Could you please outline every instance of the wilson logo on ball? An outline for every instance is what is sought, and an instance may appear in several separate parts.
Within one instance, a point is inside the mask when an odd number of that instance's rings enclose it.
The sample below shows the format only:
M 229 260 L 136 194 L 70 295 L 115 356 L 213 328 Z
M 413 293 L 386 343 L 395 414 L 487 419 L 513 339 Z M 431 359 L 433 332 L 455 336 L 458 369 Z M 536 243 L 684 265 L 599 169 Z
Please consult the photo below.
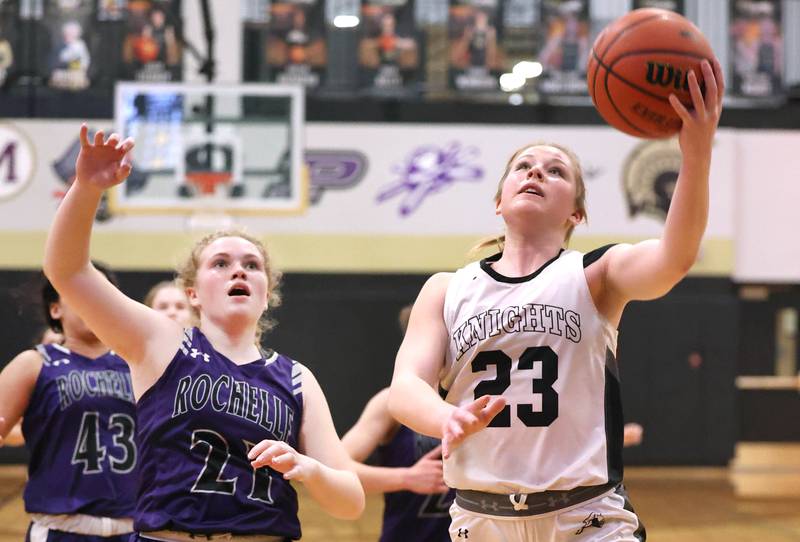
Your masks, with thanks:
M 594 104 L 601 116 L 612 126 L 630 135 L 646 138 L 666 138 L 678 132 L 682 125 L 681 118 L 669 101 L 669 95 L 674 94 L 689 108 L 692 104 L 688 75 L 691 71 L 695 72 L 701 93 L 703 89 L 701 63 L 705 58 L 713 62 L 715 52 L 697 27 L 682 15 L 668 10 L 653 8 L 644 8 L 631 11 L 609 24 L 595 39 L 587 64 L 587 86 Z
M 684 72 L 683 70 L 675 68 L 669 64 L 647 61 L 647 68 L 646 81 L 652 84 L 667 87 L 671 86 L 678 90 L 688 91 L 688 70 Z

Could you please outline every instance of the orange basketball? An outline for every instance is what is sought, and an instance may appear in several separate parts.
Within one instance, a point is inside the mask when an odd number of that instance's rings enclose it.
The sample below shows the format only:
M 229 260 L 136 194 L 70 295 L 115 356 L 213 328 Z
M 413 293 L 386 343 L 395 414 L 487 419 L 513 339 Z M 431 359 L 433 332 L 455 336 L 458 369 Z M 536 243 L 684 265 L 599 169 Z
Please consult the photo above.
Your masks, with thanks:
M 598 111 L 609 124 L 630 135 L 645 138 L 663 138 L 678 133 L 682 123 L 668 101 L 668 96 L 673 92 L 689 110 L 692 104 L 688 86 L 688 72 L 693 69 L 703 89 L 700 63 L 704 59 L 711 61 L 714 57 L 712 49 L 697 27 L 684 17 L 674 12 L 653 8 L 633 10 L 607 26 L 598 36 L 590 53 L 587 69 L 587 81 L 589 92 Z
M 151 62 L 157 59 L 159 52 L 159 47 L 157 42 L 153 38 L 146 36 L 138 36 L 134 38 L 133 45 L 134 53 L 138 61 L 142 63 L 146 63 Z

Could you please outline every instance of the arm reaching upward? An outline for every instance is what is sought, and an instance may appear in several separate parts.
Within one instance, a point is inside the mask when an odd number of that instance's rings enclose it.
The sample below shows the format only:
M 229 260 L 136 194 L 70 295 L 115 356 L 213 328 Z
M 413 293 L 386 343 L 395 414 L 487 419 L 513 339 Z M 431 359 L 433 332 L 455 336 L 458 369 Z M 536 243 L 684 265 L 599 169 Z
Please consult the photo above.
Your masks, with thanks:
M 622 309 L 628 301 L 654 299 L 665 294 L 686 275 L 696 259 L 707 222 L 709 202 L 709 176 L 713 141 L 721 113 L 724 85 L 721 66 L 715 59 L 713 66 L 707 61 L 701 63 L 705 86 L 704 97 L 694 72 L 690 72 L 688 78 L 693 107 L 691 112 L 674 95 L 670 95 L 670 103 L 683 122 L 679 137 L 682 159 L 680 171 L 661 238 L 630 245 L 616 245 L 586 270 L 587 279 L 599 309 L 614 322 L 618 322 Z
M 120 142 L 116 133 L 105 139 L 102 131 L 96 132 L 93 143 L 89 141 L 87 126 L 83 125 L 80 131 L 81 148 L 76 164 L 76 179 L 58 209 L 48 235 L 45 251 L 44 270 L 51 283 L 104 343 L 116 351 L 131 364 L 134 386 L 138 396 L 158 378 L 178 347 L 182 332 L 179 326 L 168 318 L 127 297 L 107 280 L 90 262 L 89 251 L 92 227 L 96 209 L 104 190 L 124 181 L 131 171 L 129 154 L 135 143 L 130 139 Z

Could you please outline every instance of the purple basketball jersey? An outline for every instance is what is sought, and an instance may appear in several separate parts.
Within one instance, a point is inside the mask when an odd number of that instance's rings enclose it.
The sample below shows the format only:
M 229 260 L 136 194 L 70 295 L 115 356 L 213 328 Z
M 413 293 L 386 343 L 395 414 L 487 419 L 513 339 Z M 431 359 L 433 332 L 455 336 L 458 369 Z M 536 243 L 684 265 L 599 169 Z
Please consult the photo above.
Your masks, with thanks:
M 266 467 L 254 470 L 246 456 L 250 448 L 264 439 L 282 440 L 297 449 L 303 404 L 300 365 L 277 353 L 244 365 L 237 365 L 215 350 L 198 328 L 186 331 L 181 347 L 157 382 L 141 397 L 137 405 L 139 432 L 141 482 L 134 519 L 136 530 L 142 532 L 166 529 L 201 534 L 217 533 L 258 534 L 300 538 L 296 492 L 280 473 Z
M 407 491 L 386 493 L 384 498 L 385 504 L 380 542 L 406 542 L 412 540 L 422 542 L 450 541 L 448 530 L 450 523 L 449 508 L 454 498 L 454 490 L 443 494 L 423 495 Z M 401 425 L 393 439 L 387 444 L 378 448 L 379 465 L 387 467 L 408 467 L 413 465 L 425 454 L 440 444 L 438 440 L 419 434 L 408 428 Z
M 137 450 L 135 442 L 135 408 L 129 369 L 122 359 L 111 351 L 95 359 L 88 358 L 53 343 L 36 347 L 43 358 L 43 365 L 27 408 L 23 415 L 22 429 L 29 454 L 29 479 L 24 492 L 25 510 L 30 513 L 63 514 L 84 514 L 109 517 L 132 517 L 135 503 Z

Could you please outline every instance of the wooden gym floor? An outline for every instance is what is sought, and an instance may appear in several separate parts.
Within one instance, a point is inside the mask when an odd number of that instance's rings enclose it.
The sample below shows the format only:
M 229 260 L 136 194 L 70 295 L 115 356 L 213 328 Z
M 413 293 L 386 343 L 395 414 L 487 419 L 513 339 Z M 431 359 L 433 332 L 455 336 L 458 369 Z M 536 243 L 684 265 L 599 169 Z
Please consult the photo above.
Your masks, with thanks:
M 656 542 L 800 542 L 800 499 L 737 499 L 729 483 L 727 469 L 689 468 L 631 468 L 626 471 L 626 482 L 633 504 L 646 526 L 649 540 Z M 380 527 L 382 501 L 379 496 L 369 496 L 366 514 L 358 521 L 352 522 L 333 520 L 320 511 L 311 500 L 301 494 L 301 519 L 305 542 L 372 542 L 377 540 Z M 24 466 L 0 466 L 0 542 L 23 541 L 28 522 L 24 511 L 21 496 L 25 478 Z

